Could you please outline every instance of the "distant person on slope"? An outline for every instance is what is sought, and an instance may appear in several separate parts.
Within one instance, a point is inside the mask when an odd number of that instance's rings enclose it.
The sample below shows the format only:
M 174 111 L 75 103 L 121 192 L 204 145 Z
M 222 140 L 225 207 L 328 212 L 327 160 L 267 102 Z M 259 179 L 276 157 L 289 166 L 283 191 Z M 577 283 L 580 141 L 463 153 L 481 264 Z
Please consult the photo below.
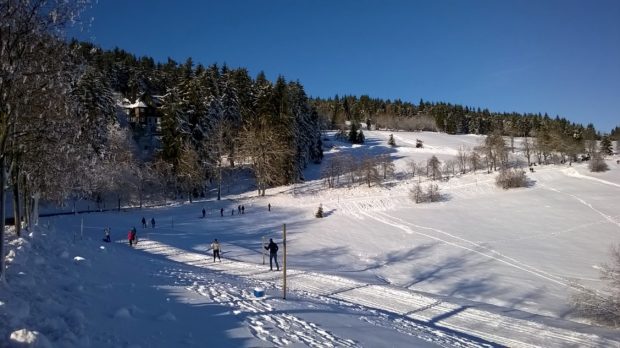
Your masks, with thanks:
M 108 243 L 111 242 L 110 229 L 109 227 L 108 227 L 104 229 L 104 236 L 103 241 Z
M 155 227 L 155 223 L 156 225 L 155 221 L 154 216 L 151 220 L 151 225 L 154 230 Z
M 137 237 L 137 231 L 135 227 L 135 225 L 128 233 L 128 237 L 129 245 L 132 246 L 135 244 L 137 244 L 136 235 Z
M 202 212 L 202 218 L 205 218 L 206 212 L 206 211 L 203 207 Z
M 211 248 L 213 251 L 213 262 L 215 262 L 216 258 L 221 262 L 220 253 L 221 248 L 219 243 L 217 239 L 214 239 L 213 243 L 211 244 Z
M 145 228 L 147 227 L 146 221 L 144 217 L 143 217 L 141 221 L 142 223 L 142 227 Z
M 277 271 L 279 271 L 279 265 L 277 259 L 278 246 L 270 237 L 269 243 L 268 245 L 263 247 L 267 250 L 269 250 L 270 256 L 270 270 L 273 270 L 273 265 L 272 263 L 274 260 L 277 268 Z

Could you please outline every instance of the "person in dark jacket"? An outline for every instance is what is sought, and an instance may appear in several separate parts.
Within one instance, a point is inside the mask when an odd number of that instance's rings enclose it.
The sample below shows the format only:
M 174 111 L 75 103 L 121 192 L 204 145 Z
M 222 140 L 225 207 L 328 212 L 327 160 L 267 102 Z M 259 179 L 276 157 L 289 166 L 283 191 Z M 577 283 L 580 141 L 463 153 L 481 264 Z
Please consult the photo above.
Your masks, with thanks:
M 146 221 L 147 220 L 143 217 L 141 221 L 142 223 L 142 227 L 145 228 L 147 227 Z
M 273 270 L 273 265 L 272 263 L 274 260 L 277 268 L 277 271 L 279 271 L 279 265 L 277 260 L 277 256 L 278 246 L 270 237 L 269 244 L 263 248 L 266 248 L 264 249 L 269 250 L 270 256 L 270 270 Z
M 205 218 L 206 214 L 206 211 L 203 207 L 202 212 L 202 218 Z
M 224 215 L 223 216 L 224 213 L 224 208 L 221 208 L 220 211 L 222 218 Z
M 151 225 L 153 229 L 155 228 L 155 224 L 156 224 L 154 217 L 151 219 Z

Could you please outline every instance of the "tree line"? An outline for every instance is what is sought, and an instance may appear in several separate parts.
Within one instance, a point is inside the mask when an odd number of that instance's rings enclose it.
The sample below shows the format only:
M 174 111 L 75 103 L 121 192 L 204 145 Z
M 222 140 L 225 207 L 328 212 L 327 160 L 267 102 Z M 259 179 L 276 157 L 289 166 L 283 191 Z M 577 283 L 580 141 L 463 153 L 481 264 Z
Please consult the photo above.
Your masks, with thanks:
M 419 131 L 438 131 L 450 134 L 472 134 L 485 135 L 495 132 L 512 137 L 536 137 L 542 134 L 558 134 L 574 136 L 586 140 L 600 140 L 603 135 L 595 129 L 593 124 L 583 125 L 571 122 L 559 116 L 551 117 L 545 113 L 501 113 L 479 108 L 443 102 L 432 102 L 421 100 L 416 104 L 398 99 L 394 100 L 377 98 L 372 98 L 368 95 L 356 96 L 336 96 L 332 98 L 313 98 L 312 102 L 319 112 L 325 123 L 332 129 L 337 129 L 347 121 L 364 122 L 380 129 Z M 617 127 L 608 134 L 615 140 L 620 140 L 620 127 Z
M 68 199 L 90 198 L 102 203 L 111 195 L 124 204 L 188 194 L 189 198 L 205 194 L 210 184 L 215 186 L 220 199 L 223 176 L 233 171 L 250 171 L 256 178 L 257 191 L 263 195 L 268 187 L 303 180 L 303 168 L 309 163 L 322 161 L 322 150 L 318 112 L 311 104 L 301 83 L 280 77 L 273 83 L 261 73 L 253 79 L 244 68 L 232 69 L 225 66 L 194 64 L 190 58 L 180 64 L 170 59 L 164 63 L 157 63 L 150 57 L 136 57 L 120 49 L 103 50 L 89 43 L 67 40 L 67 30 L 79 17 L 86 3 L 78 0 L 40 0 L 22 1 L 0 0 L 0 183 L 11 190 L 16 233 L 20 235 L 22 223 L 29 226 L 36 224 L 39 199 L 65 203 Z M 123 124 L 118 101 L 123 98 L 134 101 L 139 98 L 148 105 L 157 107 L 161 121 L 161 149 L 151 156 L 143 156 L 136 143 L 140 130 Z M 4 281 L 4 232 L 0 230 L 0 281 Z M 5 221 L 6 191 L 0 189 L 0 220 Z

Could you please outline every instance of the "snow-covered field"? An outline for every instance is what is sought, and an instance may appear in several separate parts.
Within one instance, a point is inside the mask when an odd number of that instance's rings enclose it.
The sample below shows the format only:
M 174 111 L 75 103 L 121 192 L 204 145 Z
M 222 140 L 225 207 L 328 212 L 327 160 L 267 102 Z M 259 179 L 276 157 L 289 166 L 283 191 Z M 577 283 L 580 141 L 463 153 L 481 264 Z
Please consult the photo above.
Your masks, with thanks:
M 603 287 L 598 278 L 598 264 L 607 261 L 609 246 L 620 241 L 620 214 L 618 207 L 620 188 L 620 167 L 613 158 L 608 161 L 611 171 L 591 174 L 583 164 L 538 167 L 529 175 L 531 187 L 505 191 L 494 186 L 494 174 L 468 174 L 438 183 L 445 198 L 441 203 L 415 205 L 408 197 L 412 178 L 388 182 L 380 187 L 356 186 L 327 190 L 319 179 L 320 166 L 308 167 L 305 183 L 268 190 L 266 197 L 256 197 L 253 189 L 220 202 L 211 200 L 158 208 L 43 218 L 42 225 L 32 235 L 18 240 L 9 232 L 8 286 L 0 288 L 0 346 L 67 347 L 93 347 L 260 346 L 303 345 L 319 347 L 517 346 L 524 347 L 620 347 L 620 332 L 581 323 L 572 316 L 568 302 L 573 279 L 591 287 Z M 424 161 L 434 154 L 441 160 L 454 158 L 460 146 L 474 148 L 483 138 L 470 135 L 453 136 L 435 133 L 394 133 L 398 148 L 387 147 L 388 132 L 368 131 L 363 147 L 328 140 L 326 159 L 338 152 L 356 155 L 390 153 L 399 172 L 404 170 L 409 160 Z M 287 230 L 287 297 L 282 299 L 282 272 L 272 272 L 262 262 L 262 238 L 274 238 L 280 245 L 280 262 L 282 267 L 282 224 Z M 206 251 L 214 237 L 223 243 L 223 261 L 215 263 Z M 133 226 L 137 226 L 139 242 L 135 249 L 126 245 L 126 233 Z M 105 226 L 111 227 L 114 243 L 101 242 Z M 156 219 L 156 228 L 140 228 L 140 218 Z M 255 287 L 266 288 L 266 297 L 257 298 L 252 294 Z M 319 220 L 313 215 L 321 203 L 327 216 Z M 424 141 L 424 149 L 415 149 L 416 138 Z M 243 215 L 236 214 L 239 203 L 246 207 Z M 206 219 L 201 218 L 202 207 L 207 211 Z

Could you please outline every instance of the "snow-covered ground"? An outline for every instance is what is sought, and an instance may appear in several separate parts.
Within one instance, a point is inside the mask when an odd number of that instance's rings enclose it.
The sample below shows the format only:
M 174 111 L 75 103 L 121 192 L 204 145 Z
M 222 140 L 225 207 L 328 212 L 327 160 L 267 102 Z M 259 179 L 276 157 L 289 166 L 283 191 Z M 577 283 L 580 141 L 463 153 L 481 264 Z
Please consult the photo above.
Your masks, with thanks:
M 584 165 L 539 167 L 529 175 L 531 187 L 505 191 L 494 186 L 494 175 L 481 172 L 459 176 L 439 184 L 445 199 L 439 203 L 416 205 L 407 198 L 412 179 L 389 182 L 380 187 L 354 186 L 327 190 L 319 179 L 320 166 L 309 166 L 305 183 L 268 190 L 266 197 L 256 197 L 254 190 L 219 202 L 213 200 L 158 208 L 42 218 L 42 225 L 31 235 L 18 240 L 9 232 L 8 285 L 0 288 L 0 346 L 53 347 L 90 347 L 261 346 L 302 345 L 319 347 L 378 346 L 412 347 L 425 346 L 620 347 L 620 332 L 581 323 L 571 315 L 568 299 L 573 279 L 592 287 L 603 287 L 598 278 L 598 264 L 607 261 L 609 245 L 620 242 L 620 215 L 617 198 L 620 191 L 620 167 L 610 158 L 610 172 L 590 173 Z M 328 140 L 326 158 L 340 152 L 356 155 L 390 153 L 400 172 L 409 160 L 424 161 L 434 154 L 442 160 L 454 158 L 460 146 L 474 148 L 483 138 L 471 135 L 453 136 L 435 133 L 393 132 L 398 148 L 387 147 L 389 132 L 367 131 L 363 147 Z M 282 267 L 282 224 L 287 230 L 287 297 L 282 299 L 282 272 L 272 272 L 262 262 L 262 239 L 274 238 L 279 244 Z M 214 263 L 206 249 L 215 237 L 223 243 L 223 261 Z M 132 249 L 126 243 L 127 230 L 136 225 L 140 242 Z M 141 217 L 156 219 L 156 228 L 140 228 Z M 114 243 L 101 242 L 105 226 L 111 227 Z M 252 292 L 255 287 L 266 288 L 266 297 L 256 298 Z M 322 203 L 326 217 L 318 220 L 313 215 Z M 424 141 L 424 149 L 415 149 L 416 138 Z M 246 207 L 243 215 L 236 214 L 239 203 Z M 207 211 L 206 219 L 201 218 L 202 207 Z

